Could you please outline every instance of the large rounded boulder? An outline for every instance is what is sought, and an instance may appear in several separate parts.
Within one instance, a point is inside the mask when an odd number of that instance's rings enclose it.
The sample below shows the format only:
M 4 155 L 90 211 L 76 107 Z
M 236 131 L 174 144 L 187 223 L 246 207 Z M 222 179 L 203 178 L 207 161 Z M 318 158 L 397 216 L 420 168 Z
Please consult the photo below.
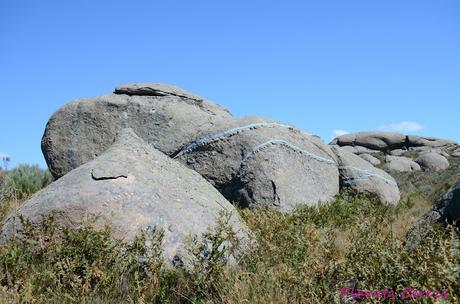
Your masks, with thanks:
M 339 166 L 340 178 L 340 184 L 342 188 L 350 189 L 354 192 L 363 194 L 387 204 L 397 204 L 400 199 L 400 194 L 398 186 L 394 178 L 382 170 L 376 168 L 362 158 L 339 147 L 334 146 L 332 149 L 337 156 Z
M 189 169 L 155 149 L 140 138 L 130 129 L 124 129 L 116 142 L 101 155 L 70 172 L 33 196 L 5 221 L 1 231 L 1 239 L 5 240 L 15 235 L 20 235 L 22 230 L 19 217 L 23 217 L 35 225 L 40 223 L 44 217 L 55 214 L 59 227 L 77 228 L 87 219 L 96 215 L 97 221 L 91 224 L 99 228 L 108 223 L 112 225 L 114 238 L 129 240 L 142 230 L 152 227 L 164 230 L 164 257 L 170 261 L 185 261 L 189 258 L 186 248 L 187 239 L 191 236 L 201 237 L 206 231 L 212 230 L 221 214 L 228 217 L 228 223 L 240 238 L 243 248 L 250 245 L 249 230 L 241 220 L 235 208 L 211 185 L 196 172 Z
M 320 202 L 330 201 L 339 191 L 338 172 L 335 156 L 330 149 L 317 137 L 301 131 L 291 126 L 281 124 L 274 122 L 256 122 L 240 121 L 238 126 L 211 136 L 202 138 L 190 144 L 178 153 L 175 158 L 201 174 L 226 196 L 230 200 L 246 207 L 272 206 L 281 211 L 287 212 L 302 204 L 314 205 Z
M 435 171 L 439 171 L 447 169 L 450 165 L 449 162 L 446 157 L 443 156 L 437 153 L 432 152 L 428 152 L 421 155 L 415 159 L 415 162 L 419 164 L 420 166 L 426 170 Z
M 386 158 L 386 163 L 384 167 L 385 170 L 391 172 L 405 172 L 420 171 L 421 169 L 420 165 L 411 159 L 406 157 L 398 156 L 387 155 Z
M 227 129 L 234 119 L 230 113 L 224 108 L 178 88 L 168 85 L 152 83 L 148 84 L 131 84 L 118 87 L 114 93 L 94 98 L 78 99 L 64 106 L 55 113 L 48 122 L 42 140 L 42 150 L 49 168 L 55 178 L 59 178 L 71 170 L 97 157 L 109 147 L 122 128 L 131 128 L 145 141 L 162 152 L 171 155 L 184 146 L 195 139 Z

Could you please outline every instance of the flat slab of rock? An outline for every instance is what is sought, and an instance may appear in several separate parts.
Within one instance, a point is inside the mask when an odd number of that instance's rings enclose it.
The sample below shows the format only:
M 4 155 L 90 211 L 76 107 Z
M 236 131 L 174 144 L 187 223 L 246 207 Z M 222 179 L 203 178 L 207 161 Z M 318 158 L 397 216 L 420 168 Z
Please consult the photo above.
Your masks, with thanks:
M 416 158 L 415 160 L 420 166 L 426 170 L 437 171 L 439 171 L 447 169 L 450 165 L 446 157 L 443 156 L 437 153 L 431 152 L 427 153 L 425 153 Z
M 114 238 L 129 240 L 143 229 L 154 227 L 163 229 L 165 233 L 163 246 L 165 258 L 170 261 L 187 260 L 188 252 L 185 247 L 188 236 L 200 236 L 215 225 L 220 213 L 224 212 L 230 216 L 229 224 L 241 239 L 243 244 L 249 245 L 249 230 L 241 220 L 235 208 L 213 187 L 196 172 L 191 170 L 148 145 L 130 129 L 124 129 L 119 138 L 109 149 L 95 159 L 75 169 L 34 195 L 19 208 L 16 213 L 6 219 L 1 231 L 1 239 L 5 240 L 22 232 L 18 216 L 23 216 L 35 224 L 39 223 L 43 217 L 54 213 L 60 227 L 77 228 L 84 221 L 94 215 L 100 216 L 94 226 L 99 227 L 107 223 L 112 223 Z
M 394 178 L 384 171 L 374 167 L 368 162 L 364 160 L 360 157 L 337 147 L 332 147 L 333 152 L 337 155 L 339 165 L 340 179 L 340 184 L 342 188 L 348 188 L 355 192 L 363 194 L 387 204 L 397 204 L 400 199 L 400 194 L 398 186 Z
M 296 206 L 304 204 L 310 205 L 330 201 L 339 191 L 338 171 L 335 156 L 328 146 L 316 137 L 289 126 L 273 122 L 251 123 L 245 121 L 236 127 L 209 137 L 202 138 L 185 148 L 174 157 L 202 175 L 224 194 L 226 198 L 245 207 L 254 208 L 265 206 L 272 206 L 278 210 L 284 212 L 292 211 Z
M 406 157 L 394 156 L 387 155 L 386 158 L 386 163 L 384 167 L 385 170 L 391 172 L 405 172 L 420 171 L 421 169 L 420 165 L 412 160 L 412 159 Z
M 369 154 L 366 153 L 362 154 L 361 154 L 358 156 L 365 160 L 371 164 L 375 166 L 380 164 L 382 162 L 379 159 Z
M 175 86 L 161 83 L 133 83 L 129 84 L 125 84 L 117 87 L 113 93 L 118 94 L 137 95 L 142 96 L 177 96 L 199 101 L 201 100 L 204 101 L 204 99 Z
M 171 155 L 195 139 L 221 131 L 229 128 L 235 120 L 227 110 L 220 106 L 204 100 L 198 100 L 192 95 L 180 89 L 166 85 L 157 84 L 153 85 L 137 84 L 118 87 L 116 93 L 94 98 L 76 100 L 64 106 L 55 113 L 48 122 L 42 140 L 42 150 L 50 170 L 55 178 L 59 178 L 75 168 L 95 158 L 107 149 L 113 142 L 117 134 L 124 128 L 131 128 L 145 141 L 162 152 Z

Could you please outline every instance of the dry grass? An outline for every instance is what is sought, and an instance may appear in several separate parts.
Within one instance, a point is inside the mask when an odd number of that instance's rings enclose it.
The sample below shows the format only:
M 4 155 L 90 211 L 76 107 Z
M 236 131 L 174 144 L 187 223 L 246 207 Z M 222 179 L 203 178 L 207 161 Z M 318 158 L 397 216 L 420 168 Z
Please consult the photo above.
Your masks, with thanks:
M 89 227 L 67 232 L 63 238 L 54 237 L 52 221 L 37 229 L 29 229 L 26 239 L 0 245 L 0 303 L 211 303 L 341 303 L 340 290 L 347 287 L 368 290 L 392 289 L 398 292 L 407 287 L 422 290 L 446 290 L 449 294 L 448 303 L 460 303 L 460 263 L 459 242 L 454 230 L 435 229 L 416 250 L 409 250 L 404 245 L 405 235 L 414 222 L 430 208 L 433 202 L 427 195 L 413 194 L 406 196 L 398 206 L 388 207 L 364 198 L 343 194 L 331 204 L 311 208 L 303 207 L 290 214 L 282 214 L 271 209 L 239 210 L 242 216 L 254 233 L 258 241 L 258 247 L 241 258 L 241 264 L 231 269 L 224 267 L 223 252 L 216 252 L 209 260 L 197 259 L 193 270 L 166 268 L 160 258 L 159 235 L 141 234 L 135 243 L 128 244 L 112 241 L 109 227 L 102 231 L 95 231 Z M 230 228 L 221 223 L 221 232 L 206 236 L 218 244 L 226 241 Z M 18 200 L 0 205 L 6 206 L 0 214 L 0 221 Z M 365 303 L 395 303 L 370 298 Z M 147 237 L 153 238 L 152 247 L 144 245 Z M 414 300 L 406 303 L 434 303 L 434 301 Z M 190 247 L 192 255 L 200 243 Z

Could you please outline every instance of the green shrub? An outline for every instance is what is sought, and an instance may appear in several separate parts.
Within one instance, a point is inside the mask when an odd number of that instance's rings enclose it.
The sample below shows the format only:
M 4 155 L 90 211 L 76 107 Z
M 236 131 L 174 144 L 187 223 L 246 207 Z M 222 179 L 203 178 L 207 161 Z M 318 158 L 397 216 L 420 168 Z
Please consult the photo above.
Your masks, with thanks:
M 163 235 L 161 231 L 151 230 L 142 232 L 131 242 L 127 244 L 112 239 L 110 225 L 101 230 L 92 229 L 90 225 L 85 225 L 81 228 L 74 230 L 65 230 L 58 236 L 55 219 L 51 217 L 44 220 L 41 226 L 37 228 L 22 220 L 24 231 L 22 238 L 9 241 L 6 245 L 0 247 L 0 285 L 11 301 L 46 303 L 60 302 L 71 303 L 90 302 L 96 299 L 105 302 L 119 302 L 123 299 L 135 303 L 143 303 L 148 300 L 153 301 L 157 296 L 160 287 L 158 278 L 163 275 L 161 243 Z
M 289 214 L 284 214 L 269 208 L 254 210 L 238 210 L 256 238 L 258 246 L 243 256 L 235 255 L 238 242 L 224 214 L 220 219 L 215 230 L 190 241 L 193 269 L 167 267 L 161 257 L 162 231 L 143 231 L 131 243 L 112 240 L 110 226 L 98 231 L 86 225 L 79 229 L 63 231 L 58 238 L 54 218 L 46 219 L 40 227 L 33 227 L 25 223 L 25 238 L 12 240 L 0 246 L 0 303 L 242 303 L 341 303 L 340 292 L 342 288 L 373 290 L 392 289 L 399 293 L 406 287 L 422 290 L 446 290 L 449 295 L 448 303 L 460 303 L 460 256 L 458 235 L 454 228 L 433 230 L 415 250 L 406 249 L 404 242 L 406 233 L 416 220 L 430 208 L 432 203 L 417 195 L 406 197 L 398 206 L 385 206 L 360 196 L 353 196 L 345 193 L 329 204 L 323 204 L 316 207 L 302 207 Z M 433 300 L 413 300 L 409 302 L 368 299 L 365 303 L 434 303 Z M 226 267 L 228 256 L 234 254 L 239 264 L 234 267 Z
M 38 165 L 32 165 L 22 164 L 8 171 L 6 178 L 9 186 L 16 194 L 18 199 L 23 199 L 28 197 L 39 190 L 48 185 L 52 181 L 52 177 L 49 171 L 41 169 Z

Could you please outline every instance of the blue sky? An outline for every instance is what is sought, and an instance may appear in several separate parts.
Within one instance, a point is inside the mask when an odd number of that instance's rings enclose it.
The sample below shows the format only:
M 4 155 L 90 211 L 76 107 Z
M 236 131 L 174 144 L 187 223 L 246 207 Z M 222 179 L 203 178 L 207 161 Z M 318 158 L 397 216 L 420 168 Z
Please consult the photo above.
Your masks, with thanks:
M 116 85 L 128 82 L 160 82 L 171 83 L 226 106 L 237 116 L 253 114 L 272 118 L 296 125 L 329 141 L 335 133 L 382 129 L 448 138 L 460 141 L 460 1 L 425 0 L 347 1 L 139 1 L 42 1 L 0 1 L 0 8 L 0 131 L 0 154 L 10 154 L 13 165 L 24 162 L 45 165 L 40 148 L 40 142 L 47 120 L 59 107 L 76 98 L 97 96 L 112 91 Z

